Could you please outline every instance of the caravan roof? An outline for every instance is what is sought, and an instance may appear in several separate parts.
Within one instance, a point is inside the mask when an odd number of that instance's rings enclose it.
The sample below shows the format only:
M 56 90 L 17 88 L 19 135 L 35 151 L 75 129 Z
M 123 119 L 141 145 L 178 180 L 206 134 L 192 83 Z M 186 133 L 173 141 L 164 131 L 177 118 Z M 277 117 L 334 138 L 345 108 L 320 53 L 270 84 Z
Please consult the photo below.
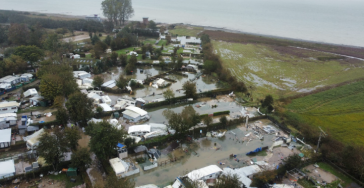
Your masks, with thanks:
M 44 133 L 44 129 L 43 128 L 38 131 L 29 136 L 28 135 L 25 139 L 30 145 L 31 143 L 31 145 L 36 143 L 41 135 Z
M 10 160 L 6 161 L 0 162 L 0 179 L 3 179 L 3 177 L 11 176 L 16 173 L 15 172 L 14 160 Z
M 0 143 L 5 142 L 11 142 L 11 128 L 7 129 L 0 130 Z
M 112 109 L 108 104 L 104 103 L 98 105 L 104 110 L 102 111 L 112 111 Z
M 111 80 L 109 81 L 108 81 L 102 84 L 101 86 L 103 87 L 112 88 L 116 86 L 116 81 L 115 80 Z
M 28 97 L 29 96 L 38 94 L 37 90 L 34 88 L 30 88 L 32 89 L 28 89 L 28 90 L 24 92 L 24 97 Z
M 129 106 L 124 109 L 132 111 L 142 116 L 149 114 L 144 110 L 140 108 L 133 106 Z
M 0 102 L 0 108 L 9 107 L 15 107 L 13 106 L 19 107 L 20 105 L 20 103 L 18 103 L 15 101 L 3 101 L 5 102 Z
M 126 172 L 127 169 L 126 168 L 122 162 L 122 160 L 118 158 L 114 158 L 109 160 L 111 166 L 116 174 L 118 174 Z
M 151 131 L 151 127 L 148 125 L 133 125 L 135 126 L 130 126 L 128 130 L 128 134 L 132 133 L 133 132 L 149 132 Z
M 193 171 L 187 174 L 188 178 L 192 180 L 193 181 L 198 180 L 203 177 L 222 171 L 223 170 L 216 165 L 210 165 L 205 167 L 204 167 Z

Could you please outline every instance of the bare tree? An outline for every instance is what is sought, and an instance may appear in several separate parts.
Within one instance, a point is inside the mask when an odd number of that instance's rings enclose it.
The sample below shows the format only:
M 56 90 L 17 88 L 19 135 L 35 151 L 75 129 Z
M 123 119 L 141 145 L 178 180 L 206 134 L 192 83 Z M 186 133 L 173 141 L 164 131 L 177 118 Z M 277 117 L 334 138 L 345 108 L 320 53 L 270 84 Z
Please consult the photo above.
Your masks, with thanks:
M 125 24 L 125 20 L 127 20 L 131 17 L 133 16 L 134 11 L 132 7 L 132 3 L 131 0 L 104 0 L 101 4 L 101 8 L 105 17 L 107 17 L 109 21 L 110 21 L 115 25 L 121 25 L 121 23 Z
M 134 14 L 134 9 L 132 8 L 132 4 L 131 0 L 118 0 L 122 2 L 122 6 L 118 16 L 119 18 L 120 25 L 122 21 L 123 26 L 125 24 L 125 20 L 127 20 L 133 16 Z

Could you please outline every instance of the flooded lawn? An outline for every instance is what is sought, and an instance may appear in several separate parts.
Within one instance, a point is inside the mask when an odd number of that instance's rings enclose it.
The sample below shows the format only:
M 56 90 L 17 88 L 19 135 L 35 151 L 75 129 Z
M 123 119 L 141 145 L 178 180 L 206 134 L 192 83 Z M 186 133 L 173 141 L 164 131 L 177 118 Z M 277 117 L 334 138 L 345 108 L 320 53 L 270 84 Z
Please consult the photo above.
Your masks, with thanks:
M 185 95 L 183 91 L 176 91 L 183 88 L 182 86 L 185 82 L 195 78 L 195 73 L 186 73 L 187 76 L 175 75 L 176 74 L 167 75 L 166 77 L 177 81 L 170 86 L 163 89 L 159 89 L 152 87 L 148 85 L 144 85 L 144 88 L 138 89 L 133 90 L 133 95 L 125 94 L 115 94 L 107 93 L 112 100 L 112 104 L 115 104 L 117 99 L 121 97 L 131 97 L 142 98 L 148 101 L 150 101 L 154 99 L 163 98 L 163 92 L 168 88 L 172 89 L 175 93 L 175 97 L 181 96 Z M 125 77 L 129 79 L 145 80 L 147 77 L 151 77 L 165 72 L 160 69 L 160 67 L 154 67 L 146 66 L 144 67 L 138 67 L 134 75 L 125 75 Z M 194 81 L 196 84 L 198 93 L 213 90 L 220 86 L 215 82 L 217 81 L 209 76 L 204 75 Z M 103 73 L 104 80 L 107 81 L 113 79 L 117 80 L 120 74 L 124 74 L 124 73 L 121 67 L 117 67 L 117 68 L 111 71 L 111 73 Z M 139 71 L 143 68 L 143 72 Z
M 220 111 L 225 111 L 229 110 L 232 113 L 237 113 L 243 108 L 238 103 L 225 101 L 221 99 L 216 99 L 205 102 L 199 102 L 192 104 L 191 104 L 198 114 L 209 114 Z M 152 111 L 149 112 L 149 116 L 151 117 L 149 121 L 155 123 L 160 123 L 167 122 L 167 120 L 163 114 L 163 111 L 167 109 L 170 110 L 174 111 L 176 113 L 181 113 L 185 105 L 181 106 L 168 108 L 165 108 Z M 212 105 L 217 105 L 217 107 L 212 109 Z
M 254 156 L 256 157 L 251 157 L 244 155 L 248 152 L 254 150 L 259 147 L 270 146 L 272 145 L 272 139 L 275 135 L 264 135 L 264 140 L 262 141 L 257 138 L 247 142 L 242 141 L 246 134 L 253 131 L 250 130 L 246 131 L 244 127 L 239 127 L 227 132 L 225 136 L 221 138 L 202 138 L 194 141 L 194 147 L 189 147 L 188 150 L 193 150 L 192 154 L 186 154 L 179 152 L 175 152 L 180 156 L 184 156 L 180 161 L 166 165 L 167 166 L 158 167 L 149 171 L 141 171 L 140 175 L 135 176 L 136 186 L 147 184 L 155 184 L 158 186 L 165 186 L 173 181 L 178 176 L 184 175 L 193 170 L 209 165 L 214 164 L 218 165 L 222 168 L 229 166 L 232 167 L 241 167 L 246 165 L 246 161 L 252 158 L 257 158 L 257 160 L 261 160 L 265 157 Z M 232 154 L 237 155 L 236 159 L 239 159 L 239 162 L 233 158 L 228 157 Z M 166 155 L 165 155 L 158 161 L 161 162 Z M 178 149 L 174 151 L 182 151 L 183 150 Z M 220 165 L 221 162 L 224 165 Z

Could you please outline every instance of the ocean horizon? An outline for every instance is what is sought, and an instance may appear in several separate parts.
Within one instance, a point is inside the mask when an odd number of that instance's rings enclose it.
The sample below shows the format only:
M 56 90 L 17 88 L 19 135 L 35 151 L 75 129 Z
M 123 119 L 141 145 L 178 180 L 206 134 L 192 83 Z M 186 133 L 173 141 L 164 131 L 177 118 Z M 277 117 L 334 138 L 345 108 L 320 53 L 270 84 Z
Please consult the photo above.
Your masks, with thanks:
M 220 28 L 247 33 L 270 36 L 317 42 L 351 46 L 364 47 L 364 11 L 361 10 L 364 6 L 364 1 L 356 0 L 308 0 L 304 1 L 288 0 L 205 0 L 194 1 L 190 0 L 181 1 L 159 0 L 134 0 L 133 3 L 135 14 L 130 20 L 142 20 L 143 17 L 147 17 L 151 20 L 164 23 L 180 23 L 203 26 Z M 30 11 L 34 12 L 63 14 L 76 16 L 97 14 L 102 16 L 101 5 L 102 0 L 80 0 L 76 1 L 66 0 L 61 1 L 49 0 L 32 0 L 32 4 L 27 0 L 1 0 L 1 4 L 0 9 L 7 10 Z

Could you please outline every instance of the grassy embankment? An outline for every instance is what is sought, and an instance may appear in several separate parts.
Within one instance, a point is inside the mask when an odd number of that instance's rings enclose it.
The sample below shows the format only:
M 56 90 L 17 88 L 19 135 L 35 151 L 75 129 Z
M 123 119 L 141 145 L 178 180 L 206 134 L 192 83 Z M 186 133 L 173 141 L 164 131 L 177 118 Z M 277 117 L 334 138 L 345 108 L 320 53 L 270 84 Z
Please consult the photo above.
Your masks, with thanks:
M 174 35 L 183 36 L 196 36 L 201 32 L 203 31 L 203 27 L 194 27 L 183 25 L 179 25 L 174 28 L 174 29 L 168 31 Z
M 289 119 L 294 120 L 297 122 L 307 123 L 307 124 L 315 127 L 319 126 L 334 138 L 344 143 L 349 144 L 359 145 L 363 146 L 364 144 L 364 99 L 364 81 L 358 81 L 360 82 L 353 83 L 318 93 L 292 100 L 292 102 L 286 106 L 285 116 Z
M 225 67 L 231 71 L 238 79 L 245 82 L 248 87 L 253 87 L 250 91 L 253 95 L 254 100 L 264 98 L 265 95 L 270 94 L 275 98 L 291 96 L 297 94 L 314 90 L 320 87 L 331 85 L 364 77 L 363 61 L 352 59 L 336 59 L 341 57 L 322 52 L 313 51 L 295 48 L 290 46 L 285 46 L 260 43 L 234 43 L 214 40 L 213 43 L 215 51 L 221 58 Z

